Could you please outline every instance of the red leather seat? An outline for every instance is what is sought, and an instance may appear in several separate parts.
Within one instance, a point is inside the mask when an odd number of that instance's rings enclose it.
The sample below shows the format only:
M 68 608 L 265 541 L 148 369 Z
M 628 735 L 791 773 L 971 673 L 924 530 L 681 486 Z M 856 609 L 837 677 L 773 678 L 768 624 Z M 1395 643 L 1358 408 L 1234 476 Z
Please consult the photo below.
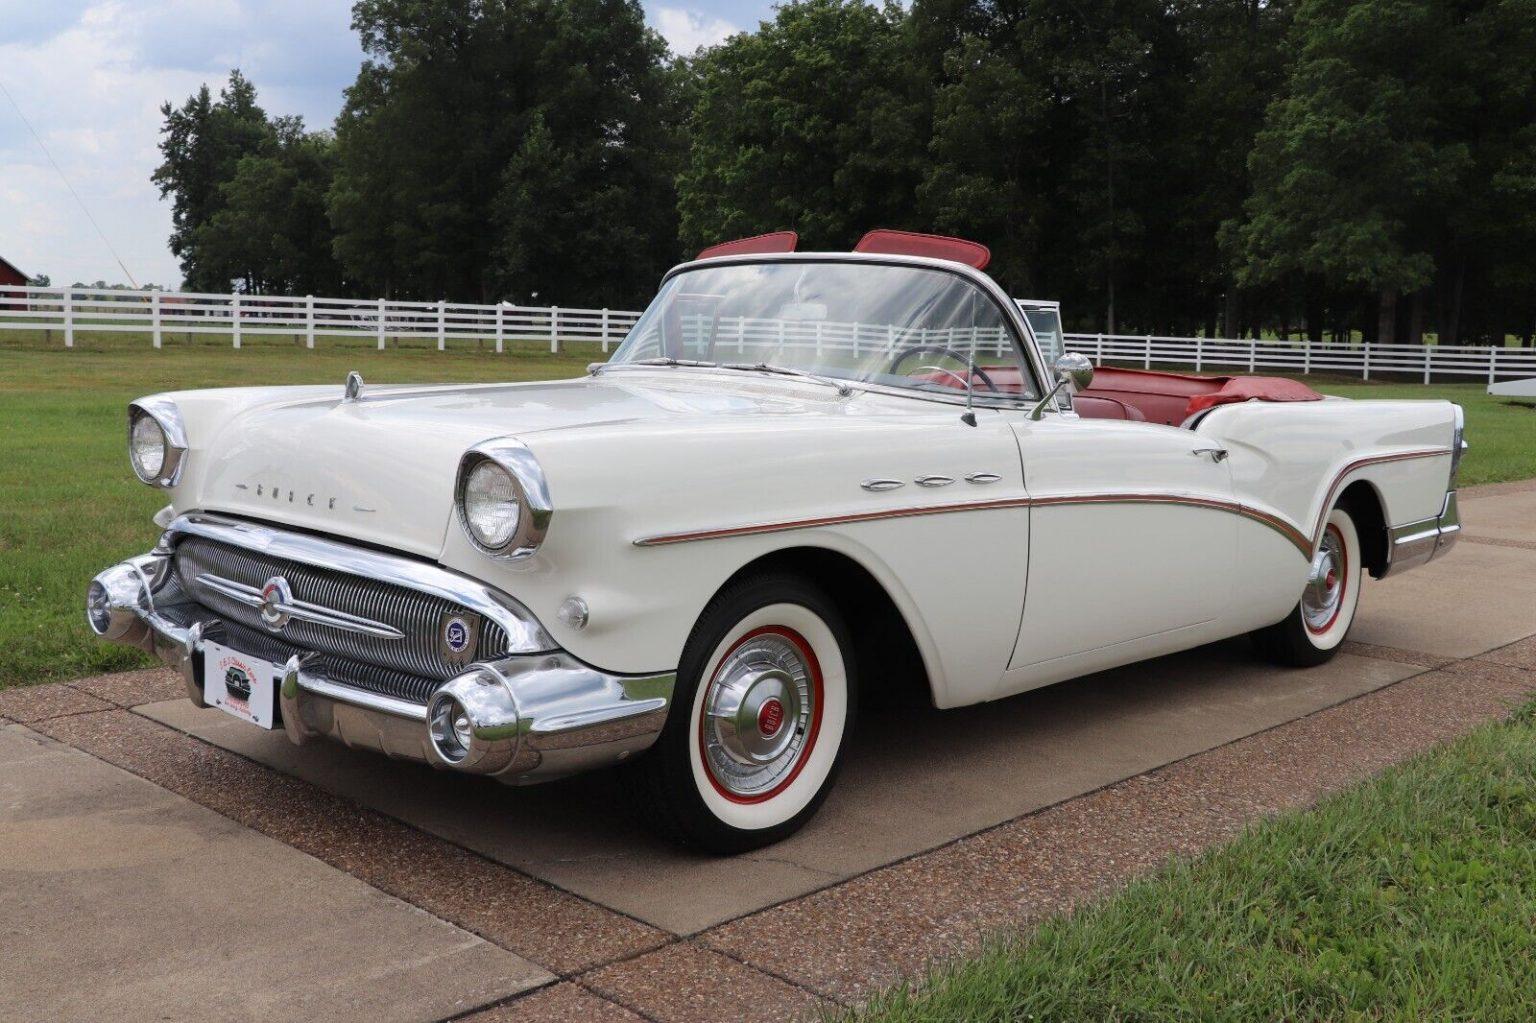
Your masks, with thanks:
M 1073 397 L 1073 408 L 1080 417 L 1145 422 L 1147 417 L 1136 407 L 1118 399 L 1089 394 L 1085 392 Z

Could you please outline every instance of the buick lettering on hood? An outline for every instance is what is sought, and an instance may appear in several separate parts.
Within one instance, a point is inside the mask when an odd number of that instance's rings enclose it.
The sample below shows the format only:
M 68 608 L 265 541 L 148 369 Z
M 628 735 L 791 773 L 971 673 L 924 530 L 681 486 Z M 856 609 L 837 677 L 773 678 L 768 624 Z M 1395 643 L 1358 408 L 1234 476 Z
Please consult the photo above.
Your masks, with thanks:
M 337 386 L 251 387 L 156 394 L 130 404 L 127 427 L 133 471 L 169 496 L 154 549 L 105 570 L 88 585 L 87 621 L 101 638 L 150 650 L 181 671 L 189 698 L 305 743 L 328 740 L 453 771 L 524 784 L 618 763 L 647 819 L 680 841 L 715 852 L 742 851 L 779 840 L 805 824 L 829 792 L 859 711 L 913 684 L 941 709 L 992 700 L 1065 679 L 1247 633 L 1260 656 L 1301 669 L 1330 659 L 1348 634 L 1364 584 L 1444 554 L 1459 536 L 1455 483 L 1464 443 L 1461 408 L 1444 401 L 1345 401 L 1286 379 L 1181 375 L 1099 367 L 1069 350 L 1047 366 L 1041 344 L 1060 350 L 1054 305 L 1013 300 L 985 273 L 986 248 L 954 238 L 874 230 L 851 253 L 799 253 L 790 231 L 723 244 L 668 272 L 656 297 L 611 360 L 570 381 L 466 386 L 367 386 L 356 373 Z

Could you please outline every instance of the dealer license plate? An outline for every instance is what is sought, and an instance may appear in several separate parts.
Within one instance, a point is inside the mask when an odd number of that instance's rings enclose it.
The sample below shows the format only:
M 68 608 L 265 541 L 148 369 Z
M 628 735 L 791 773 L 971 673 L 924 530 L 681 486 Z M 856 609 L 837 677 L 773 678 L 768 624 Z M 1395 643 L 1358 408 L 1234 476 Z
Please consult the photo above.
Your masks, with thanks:
M 273 663 L 250 656 L 212 642 L 204 642 L 204 701 L 242 720 L 267 729 L 275 728 L 275 701 L 277 666 Z

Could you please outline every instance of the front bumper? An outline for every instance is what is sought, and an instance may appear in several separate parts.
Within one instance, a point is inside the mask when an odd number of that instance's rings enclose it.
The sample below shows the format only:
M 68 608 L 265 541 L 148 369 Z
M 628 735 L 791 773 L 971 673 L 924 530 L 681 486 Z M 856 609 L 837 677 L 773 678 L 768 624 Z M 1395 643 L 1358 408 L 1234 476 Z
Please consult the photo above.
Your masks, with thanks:
M 620 676 L 593 668 L 560 649 L 475 663 L 439 685 L 425 704 L 362 689 L 326 676 L 323 658 L 300 650 L 289 656 L 278 677 L 278 713 L 284 733 L 297 745 L 321 738 L 465 773 L 485 774 L 513 784 L 542 781 L 622 761 L 654 744 L 666 719 L 676 675 Z M 215 615 L 182 597 L 174 580 L 174 541 L 164 540 L 155 550 L 105 570 L 92 580 L 87 597 L 87 623 L 102 639 L 146 649 L 181 673 L 190 701 L 204 707 L 203 643 L 211 641 L 238 648 Z

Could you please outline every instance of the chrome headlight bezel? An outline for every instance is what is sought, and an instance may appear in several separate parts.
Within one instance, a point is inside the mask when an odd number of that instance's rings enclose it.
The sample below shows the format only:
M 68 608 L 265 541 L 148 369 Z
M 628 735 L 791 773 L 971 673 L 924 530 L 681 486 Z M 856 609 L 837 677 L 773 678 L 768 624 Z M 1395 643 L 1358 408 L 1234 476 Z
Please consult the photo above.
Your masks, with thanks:
M 530 450 L 522 442 L 509 438 L 499 438 L 480 443 L 466 451 L 460 461 L 455 489 L 456 516 L 465 535 L 475 548 L 490 556 L 509 560 L 529 557 L 536 552 L 544 540 L 553 512 L 547 484 L 542 468 Z M 492 462 L 510 477 L 520 508 L 517 524 L 510 538 L 500 546 L 491 546 L 482 542 L 471 525 L 466 507 L 466 490 L 471 474 L 482 462 Z
M 184 423 L 179 409 L 172 400 L 164 398 L 143 398 L 129 404 L 127 422 L 128 459 L 136 476 L 145 484 L 169 489 L 176 486 L 180 481 L 188 448 Z M 139 422 L 146 419 L 152 421 L 158 428 L 162 438 L 163 456 L 159 471 L 152 475 L 145 473 L 134 455 L 133 440 L 135 428 Z
M 1451 451 L 1451 461 L 1447 489 L 1454 490 L 1463 456 L 1468 446 L 1464 438 L 1465 432 L 1465 415 L 1463 407 L 1458 404 L 1453 404 L 1454 414 L 1454 424 Z

